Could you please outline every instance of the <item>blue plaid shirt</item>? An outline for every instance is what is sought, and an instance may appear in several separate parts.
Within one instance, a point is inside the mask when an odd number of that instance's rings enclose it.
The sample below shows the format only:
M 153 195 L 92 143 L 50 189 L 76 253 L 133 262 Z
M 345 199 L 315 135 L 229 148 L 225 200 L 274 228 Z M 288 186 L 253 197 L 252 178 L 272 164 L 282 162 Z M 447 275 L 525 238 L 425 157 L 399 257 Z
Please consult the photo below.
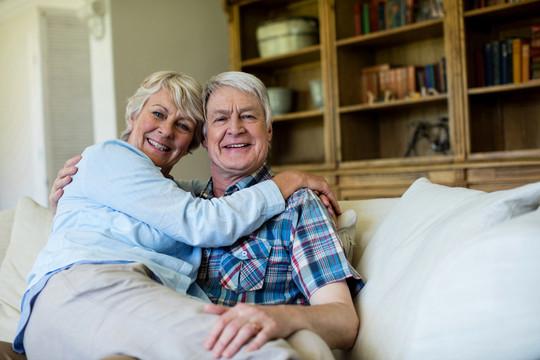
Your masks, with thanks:
M 348 262 L 332 218 L 318 197 L 311 190 L 302 189 L 295 192 L 287 201 L 285 211 L 269 220 L 249 236 L 241 238 L 231 246 L 204 250 L 198 276 L 197 282 L 213 303 L 231 306 L 239 302 L 262 304 L 309 304 L 309 298 L 317 289 L 331 283 L 347 280 L 352 296 L 356 295 L 364 285 L 362 278 Z M 225 191 L 225 196 L 273 177 L 272 169 L 266 162 L 260 169 L 231 186 Z M 213 198 L 211 178 L 200 197 Z

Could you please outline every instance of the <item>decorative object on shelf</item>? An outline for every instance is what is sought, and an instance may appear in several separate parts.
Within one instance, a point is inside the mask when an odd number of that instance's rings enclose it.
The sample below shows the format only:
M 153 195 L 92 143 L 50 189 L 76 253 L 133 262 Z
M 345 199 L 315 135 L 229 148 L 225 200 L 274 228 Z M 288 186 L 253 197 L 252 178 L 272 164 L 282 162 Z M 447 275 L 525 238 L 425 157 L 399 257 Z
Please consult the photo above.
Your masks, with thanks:
M 318 109 L 322 109 L 324 106 L 323 89 L 322 84 L 322 80 L 320 79 L 314 79 L 309 82 L 310 91 L 312 100 L 315 105 Z
M 266 21 L 262 23 L 257 27 L 256 34 L 258 44 L 258 48 L 260 57 L 266 57 L 279 55 L 304 48 L 318 43 L 318 19 L 310 17 L 289 17 Z
M 449 139 L 448 118 L 442 117 L 438 123 L 432 124 L 425 122 L 418 122 L 417 124 L 412 138 L 408 145 L 405 157 L 409 157 L 420 139 L 424 138 L 430 142 L 431 149 L 435 152 L 446 154 L 450 147 Z M 435 135 L 433 138 L 433 132 Z
M 292 103 L 293 93 L 292 89 L 284 87 L 268 87 L 267 90 L 269 98 L 271 108 L 274 115 L 279 115 L 287 113 L 291 111 L 292 107 Z

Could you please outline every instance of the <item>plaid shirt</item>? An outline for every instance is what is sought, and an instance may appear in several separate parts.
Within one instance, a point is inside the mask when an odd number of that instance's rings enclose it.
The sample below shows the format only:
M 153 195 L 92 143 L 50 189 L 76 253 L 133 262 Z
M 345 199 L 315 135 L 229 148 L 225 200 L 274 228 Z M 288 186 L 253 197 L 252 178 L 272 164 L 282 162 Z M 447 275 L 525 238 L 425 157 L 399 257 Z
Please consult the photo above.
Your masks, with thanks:
M 260 304 L 309 304 L 309 298 L 317 289 L 330 283 L 347 280 L 352 296 L 356 295 L 364 285 L 364 281 L 348 263 L 333 220 L 320 200 L 311 190 L 302 189 L 295 192 L 287 201 L 285 211 L 269 220 L 251 235 L 242 238 L 230 247 L 204 249 L 197 282 L 213 303 L 232 306 L 239 302 L 246 302 Z M 225 196 L 273 177 L 272 169 L 266 162 L 262 167 L 253 174 L 244 178 L 226 190 Z M 200 197 L 213 198 L 211 179 L 203 191 Z

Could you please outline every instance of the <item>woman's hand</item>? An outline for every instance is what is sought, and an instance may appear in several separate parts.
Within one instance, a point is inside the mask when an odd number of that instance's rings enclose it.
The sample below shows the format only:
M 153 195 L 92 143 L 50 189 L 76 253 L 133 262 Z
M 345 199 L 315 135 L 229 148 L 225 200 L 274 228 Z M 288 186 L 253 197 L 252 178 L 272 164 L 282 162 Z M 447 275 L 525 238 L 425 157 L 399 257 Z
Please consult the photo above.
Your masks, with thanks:
M 82 155 L 78 155 L 66 161 L 63 168 L 59 170 L 57 177 L 53 183 L 49 197 L 49 208 L 52 214 L 55 215 L 57 210 L 57 205 L 59 200 L 63 194 L 63 188 L 72 181 L 71 177 L 76 173 L 78 169 L 75 165 L 82 159 Z
M 342 214 L 337 200 L 330 188 L 330 186 L 324 178 L 320 176 L 305 172 L 293 170 L 287 170 L 277 175 L 272 179 L 279 188 L 285 200 L 296 191 L 301 188 L 308 188 L 318 193 L 326 207 L 334 210 L 329 212 L 334 216 Z
M 233 307 L 228 307 L 211 304 L 206 304 L 204 309 L 206 313 L 221 315 L 213 325 L 204 343 L 205 348 L 211 351 L 214 358 L 229 358 L 233 356 L 245 345 L 245 352 L 253 351 L 258 349 L 270 340 L 287 337 L 297 330 L 291 326 L 292 323 L 284 306 L 274 306 L 256 305 L 241 303 Z

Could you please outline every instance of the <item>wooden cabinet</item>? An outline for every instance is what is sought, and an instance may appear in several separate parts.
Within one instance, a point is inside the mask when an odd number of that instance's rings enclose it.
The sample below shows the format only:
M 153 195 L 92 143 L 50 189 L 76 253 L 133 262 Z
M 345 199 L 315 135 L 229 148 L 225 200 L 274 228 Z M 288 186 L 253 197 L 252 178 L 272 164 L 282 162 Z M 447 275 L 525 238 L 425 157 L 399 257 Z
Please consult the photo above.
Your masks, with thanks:
M 334 185 L 339 197 L 345 199 L 399 196 L 418 177 L 425 176 L 438 183 L 489 190 L 509 188 L 540 179 L 540 80 L 530 80 L 514 84 L 494 84 L 478 83 L 478 54 L 487 43 L 514 37 L 531 38 L 531 25 L 540 23 L 540 0 L 524 0 L 475 9 L 470 6 L 471 1 L 445 1 L 442 14 L 420 19 L 415 14 L 402 26 L 383 29 L 372 28 L 369 33 L 359 34 L 356 22 L 358 0 L 224 0 L 229 20 L 230 44 L 230 60 L 232 69 L 254 73 L 268 86 L 286 86 L 294 89 L 296 96 L 293 112 L 275 117 L 271 162 L 276 171 L 290 167 L 310 170 L 323 175 Z M 289 16 L 304 16 L 317 17 L 319 21 L 319 44 L 278 56 L 261 58 L 257 52 L 256 28 L 261 22 Z M 370 89 L 371 71 L 405 69 L 391 76 L 403 76 L 396 83 L 410 82 L 404 90 L 383 91 L 384 85 L 368 96 L 366 89 Z M 325 106 L 323 110 L 316 109 L 309 95 L 309 80 L 322 77 Z M 421 88 L 428 65 L 440 68 L 435 79 L 444 83 Z
M 287 87 L 293 89 L 293 108 L 290 113 L 275 116 L 273 125 L 274 129 L 270 160 L 276 171 L 288 166 L 315 171 L 334 169 L 336 165 L 335 161 L 334 124 L 329 89 L 329 68 L 328 59 L 331 48 L 328 37 L 328 26 L 325 22 L 325 7 L 318 0 L 297 1 L 264 0 L 260 1 L 231 1 L 225 4 L 229 18 L 230 42 L 230 61 L 232 69 L 251 73 L 259 77 L 267 87 Z M 264 58 L 259 56 L 256 35 L 257 26 L 266 21 L 287 16 L 308 17 L 319 19 L 319 43 L 314 45 L 284 54 Z M 325 105 L 324 109 L 318 109 L 312 101 L 308 82 L 316 79 L 322 79 Z

